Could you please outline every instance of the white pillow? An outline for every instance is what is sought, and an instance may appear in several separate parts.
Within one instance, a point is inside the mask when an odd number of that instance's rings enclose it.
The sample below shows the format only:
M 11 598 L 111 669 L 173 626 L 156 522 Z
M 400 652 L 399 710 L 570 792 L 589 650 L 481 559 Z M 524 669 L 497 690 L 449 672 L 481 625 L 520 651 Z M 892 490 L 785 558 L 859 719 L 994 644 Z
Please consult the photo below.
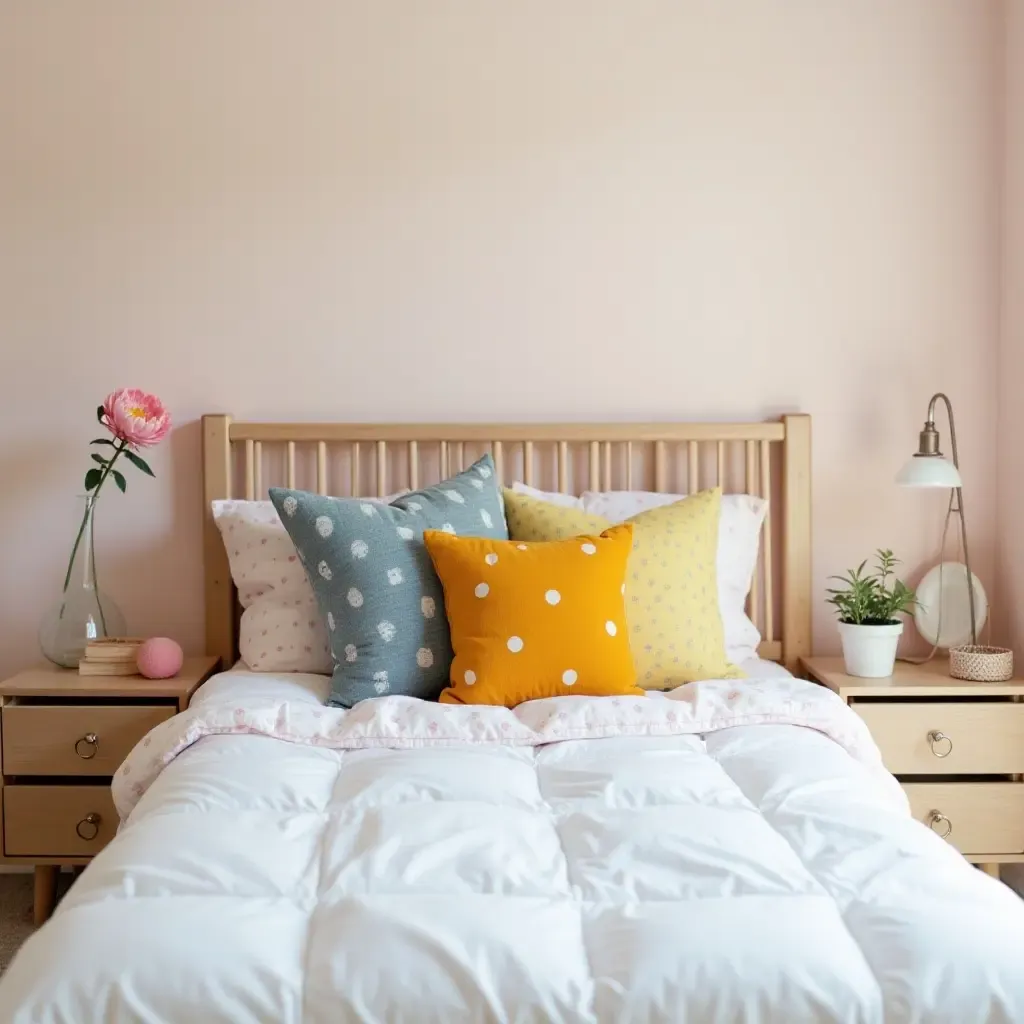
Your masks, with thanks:
M 239 653 L 246 665 L 253 671 L 331 673 L 333 666 L 325 625 L 318 604 L 293 544 L 271 501 L 216 500 L 212 502 L 213 515 L 225 545 L 231 572 L 243 611 L 239 628 Z M 387 503 L 400 495 L 396 494 L 382 499 L 362 499 L 369 501 Z
M 559 492 L 548 492 L 540 490 L 521 482 L 514 482 L 511 488 L 513 492 L 521 494 L 559 506 L 575 508 L 583 510 L 583 498 Z
M 722 618 L 727 659 L 734 664 L 756 656 L 761 637 L 755 625 L 746 614 L 745 605 L 758 555 L 760 530 L 769 505 L 765 499 L 745 494 L 723 494 L 722 499 L 716 564 L 720 614 Z M 611 491 L 607 492 L 584 492 L 581 499 L 584 512 L 601 516 L 613 522 L 621 522 L 643 511 L 684 500 L 687 496 L 651 492 Z

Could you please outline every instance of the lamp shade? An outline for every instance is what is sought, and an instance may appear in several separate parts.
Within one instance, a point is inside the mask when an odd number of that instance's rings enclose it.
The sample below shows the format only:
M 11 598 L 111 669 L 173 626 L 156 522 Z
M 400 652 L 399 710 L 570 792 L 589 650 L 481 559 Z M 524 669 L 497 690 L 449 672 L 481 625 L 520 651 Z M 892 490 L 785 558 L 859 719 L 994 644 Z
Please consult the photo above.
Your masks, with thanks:
M 927 488 L 961 488 L 961 479 L 958 469 L 949 460 L 937 455 L 914 455 L 902 468 L 896 476 L 896 483 L 901 486 Z

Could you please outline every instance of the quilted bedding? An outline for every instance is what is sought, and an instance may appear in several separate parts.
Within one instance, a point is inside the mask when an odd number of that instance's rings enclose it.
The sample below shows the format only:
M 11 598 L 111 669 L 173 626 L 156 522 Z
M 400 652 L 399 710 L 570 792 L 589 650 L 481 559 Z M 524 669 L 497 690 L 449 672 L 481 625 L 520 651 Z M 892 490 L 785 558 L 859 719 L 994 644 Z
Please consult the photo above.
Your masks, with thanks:
M 1024 904 L 913 819 L 859 719 L 824 689 L 789 678 L 691 684 L 661 698 L 558 698 L 507 709 L 446 707 L 398 697 L 369 701 L 348 712 L 321 707 L 323 680 L 314 676 L 261 677 L 232 671 L 208 683 L 191 710 L 153 730 L 119 771 L 114 788 L 124 827 L 65 897 L 52 921 L 26 944 L 0 983 L 0 1022 L 75 1022 L 573 1021 L 825 1022 L 940 1021 L 1024 1022 Z

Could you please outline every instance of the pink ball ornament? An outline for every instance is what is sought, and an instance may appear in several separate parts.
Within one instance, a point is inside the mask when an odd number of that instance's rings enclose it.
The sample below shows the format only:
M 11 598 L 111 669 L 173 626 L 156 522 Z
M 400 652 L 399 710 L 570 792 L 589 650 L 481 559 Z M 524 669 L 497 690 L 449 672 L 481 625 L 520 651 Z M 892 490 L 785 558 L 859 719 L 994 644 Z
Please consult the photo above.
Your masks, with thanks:
M 164 637 L 156 637 L 146 640 L 140 647 L 137 656 L 137 667 L 142 676 L 152 679 L 163 679 L 175 676 L 181 669 L 184 657 L 181 646 L 172 639 Z

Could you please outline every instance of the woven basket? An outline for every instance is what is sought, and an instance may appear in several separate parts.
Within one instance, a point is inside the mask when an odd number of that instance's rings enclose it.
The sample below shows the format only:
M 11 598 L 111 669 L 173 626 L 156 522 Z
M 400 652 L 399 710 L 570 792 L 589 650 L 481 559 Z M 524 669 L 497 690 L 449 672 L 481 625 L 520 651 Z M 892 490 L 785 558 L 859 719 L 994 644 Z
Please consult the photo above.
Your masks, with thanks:
M 965 680 L 983 682 L 997 682 L 1009 680 L 1013 675 L 1013 651 L 1004 648 L 978 645 L 964 645 L 949 649 L 949 670 L 952 677 Z

